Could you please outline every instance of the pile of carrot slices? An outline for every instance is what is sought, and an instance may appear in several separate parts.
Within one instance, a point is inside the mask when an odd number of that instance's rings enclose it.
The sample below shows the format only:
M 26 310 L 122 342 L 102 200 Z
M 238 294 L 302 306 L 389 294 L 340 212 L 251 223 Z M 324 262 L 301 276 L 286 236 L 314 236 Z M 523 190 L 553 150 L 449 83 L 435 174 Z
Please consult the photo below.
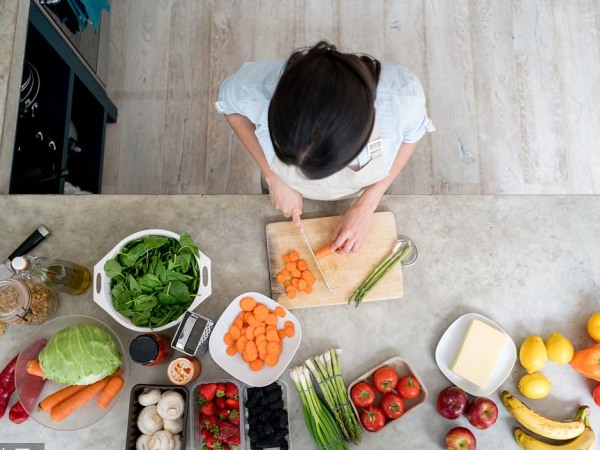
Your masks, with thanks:
M 287 296 L 292 299 L 296 297 L 298 292 L 304 292 L 308 294 L 312 293 L 315 280 L 313 273 L 309 270 L 307 261 L 300 258 L 299 253 L 295 251 L 291 251 L 283 255 L 283 260 L 286 266 L 278 273 L 276 278 L 279 283 L 285 285 Z
M 279 306 L 272 310 L 263 304 L 258 302 L 253 297 L 243 297 L 240 302 L 241 311 L 223 338 L 227 348 L 226 353 L 232 357 L 238 353 L 242 355 L 243 360 L 247 362 L 252 370 L 259 371 L 266 365 L 272 367 L 277 365 L 282 351 L 284 338 L 292 338 L 295 334 L 295 326 L 292 321 L 286 320 L 283 328 L 277 329 L 279 318 L 285 318 L 287 310 Z

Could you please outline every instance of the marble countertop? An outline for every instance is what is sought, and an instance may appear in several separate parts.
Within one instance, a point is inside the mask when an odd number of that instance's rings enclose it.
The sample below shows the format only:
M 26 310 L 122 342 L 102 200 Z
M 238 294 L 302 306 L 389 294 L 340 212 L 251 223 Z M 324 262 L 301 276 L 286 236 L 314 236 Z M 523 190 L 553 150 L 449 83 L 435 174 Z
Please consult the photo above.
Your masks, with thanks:
M 453 422 L 440 417 L 434 407 L 438 392 L 450 383 L 436 366 L 434 350 L 445 329 L 458 317 L 469 312 L 480 313 L 500 324 L 518 344 L 530 333 L 546 337 L 555 330 L 569 337 L 577 348 L 592 344 L 584 326 L 590 314 L 600 310 L 600 196 L 385 196 L 378 209 L 395 213 L 398 234 L 409 236 L 419 245 L 420 258 L 416 265 L 404 270 L 405 294 L 403 298 L 363 304 L 357 309 L 347 306 L 294 310 L 303 327 L 303 341 L 291 364 L 295 365 L 327 348 L 342 347 L 344 380 L 347 384 L 377 364 L 397 354 L 408 360 L 430 391 L 428 403 L 376 434 L 365 433 L 360 449 L 442 449 L 446 432 L 457 425 L 473 429 L 481 449 L 516 449 L 512 434 L 516 423 L 500 403 L 498 393 L 490 394 L 501 410 L 497 425 L 487 430 L 474 430 L 463 417 Z M 270 295 L 265 240 L 265 224 L 282 220 L 265 196 L 0 196 L 0 256 L 5 257 L 41 222 L 53 232 L 33 253 L 61 257 L 91 267 L 122 238 L 140 229 L 157 228 L 189 232 L 203 252 L 212 259 L 213 294 L 195 310 L 216 320 L 231 300 L 242 292 L 255 291 Z M 0 429 L 0 442 L 44 442 L 47 449 L 123 449 L 125 440 L 129 391 L 135 383 L 166 382 L 164 365 L 152 368 L 134 367 L 130 371 L 125 393 L 103 421 L 78 432 L 60 432 L 47 429 L 32 420 L 16 426 L 3 417 Z M 570 368 L 548 363 L 542 372 L 555 384 L 548 398 L 527 402 L 543 413 L 559 418 L 572 417 L 580 404 L 592 405 L 592 425 L 600 431 L 600 409 L 594 405 L 590 393 L 595 384 L 574 373 Z M 106 322 L 127 342 L 134 336 L 93 303 L 91 291 L 75 298 L 62 294 L 57 314 L 79 313 L 92 315 Z M 291 391 L 291 422 L 293 447 L 299 450 L 314 448 L 304 424 L 299 396 Z M 11 325 L 0 342 L 0 368 L 12 358 L 32 328 Z M 304 216 L 308 218 L 341 214 L 349 202 L 306 202 Z M 204 380 L 226 376 L 208 355 L 201 358 Z M 502 388 L 513 392 L 524 371 L 518 363 Z M 283 378 L 293 386 L 286 370 Z

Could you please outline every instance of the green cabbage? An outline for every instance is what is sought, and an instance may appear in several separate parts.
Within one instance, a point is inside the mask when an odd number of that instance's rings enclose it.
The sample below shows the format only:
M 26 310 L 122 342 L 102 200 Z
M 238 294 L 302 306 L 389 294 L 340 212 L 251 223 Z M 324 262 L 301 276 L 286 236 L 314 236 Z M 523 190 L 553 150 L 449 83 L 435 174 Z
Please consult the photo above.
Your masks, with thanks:
M 115 372 L 121 363 L 121 355 L 115 342 L 109 333 L 96 325 L 76 325 L 61 330 L 52 337 L 39 355 L 40 365 L 47 378 L 63 384 L 72 385 L 72 384 L 83 385 L 94 383 Z

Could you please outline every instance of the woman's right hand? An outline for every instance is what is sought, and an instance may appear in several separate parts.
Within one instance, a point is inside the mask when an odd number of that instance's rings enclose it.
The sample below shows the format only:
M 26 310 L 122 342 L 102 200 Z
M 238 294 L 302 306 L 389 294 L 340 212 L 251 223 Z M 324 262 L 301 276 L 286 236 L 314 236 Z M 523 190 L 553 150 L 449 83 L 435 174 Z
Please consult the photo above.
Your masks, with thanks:
M 301 194 L 290 187 L 279 177 L 275 173 L 271 172 L 265 176 L 265 180 L 269 188 L 269 193 L 271 202 L 275 207 L 283 213 L 286 218 L 291 217 L 296 226 L 301 227 L 301 221 L 300 217 L 302 213 L 303 200 Z

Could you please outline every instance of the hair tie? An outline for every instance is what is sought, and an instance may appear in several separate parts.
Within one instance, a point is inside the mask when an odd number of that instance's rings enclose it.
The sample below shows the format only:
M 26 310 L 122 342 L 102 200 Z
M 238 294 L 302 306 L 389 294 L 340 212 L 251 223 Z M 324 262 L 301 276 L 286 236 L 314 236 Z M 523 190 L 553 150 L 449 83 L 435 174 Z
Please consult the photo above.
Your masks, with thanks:
M 327 52 L 331 52 L 331 47 L 328 46 L 326 49 Z

